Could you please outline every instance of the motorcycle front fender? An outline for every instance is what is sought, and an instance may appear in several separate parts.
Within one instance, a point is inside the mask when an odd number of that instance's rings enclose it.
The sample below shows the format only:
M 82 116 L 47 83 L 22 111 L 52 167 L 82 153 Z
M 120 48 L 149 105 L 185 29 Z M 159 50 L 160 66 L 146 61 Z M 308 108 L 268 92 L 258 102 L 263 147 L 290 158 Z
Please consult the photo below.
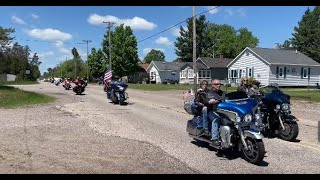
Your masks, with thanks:
M 285 118 L 282 118 L 284 121 L 291 122 L 293 123 L 298 121 L 298 120 L 295 116 L 291 115 L 289 115 Z
M 263 139 L 264 137 L 261 132 L 256 132 L 249 130 L 244 130 L 244 137 L 249 137 L 255 139 Z

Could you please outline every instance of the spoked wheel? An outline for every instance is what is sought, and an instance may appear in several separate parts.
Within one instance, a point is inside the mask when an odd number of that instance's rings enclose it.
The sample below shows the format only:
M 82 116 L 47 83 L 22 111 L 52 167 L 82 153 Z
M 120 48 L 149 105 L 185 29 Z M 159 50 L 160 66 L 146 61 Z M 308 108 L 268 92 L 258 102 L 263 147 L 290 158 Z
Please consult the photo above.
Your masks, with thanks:
M 243 146 L 242 150 L 245 160 L 253 164 L 259 164 L 261 163 L 263 159 L 265 154 L 265 150 L 263 141 L 260 139 L 254 139 L 247 137 L 245 140 L 248 147 L 247 151 Z
M 285 122 L 287 121 L 283 122 L 283 124 L 285 128 L 284 130 L 281 129 L 279 133 L 279 137 L 284 140 L 288 141 L 292 141 L 295 140 L 298 135 L 299 131 L 298 124 L 295 122 Z

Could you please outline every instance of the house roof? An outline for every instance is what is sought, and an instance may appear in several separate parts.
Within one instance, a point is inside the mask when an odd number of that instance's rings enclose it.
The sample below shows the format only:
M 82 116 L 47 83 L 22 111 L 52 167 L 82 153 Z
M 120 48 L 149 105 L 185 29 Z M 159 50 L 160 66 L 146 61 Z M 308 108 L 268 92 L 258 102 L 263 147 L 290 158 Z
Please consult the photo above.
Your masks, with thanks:
M 197 58 L 201 60 L 205 63 L 205 64 L 211 68 L 227 68 L 227 65 L 234 59 L 224 58 L 218 58 L 202 57 Z
M 145 63 L 143 64 L 139 64 L 139 66 L 145 70 L 146 71 L 147 71 L 147 67 L 148 68 L 150 64 L 149 63 Z
M 300 65 L 309 65 L 311 66 L 316 65 L 320 65 L 319 63 L 309 57 L 298 51 L 297 50 L 297 54 L 295 50 L 293 50 L 275 49 L 269 48 L 247 48 L 249 49 L 265 60 L 267 63 L 272 64 L 281 64 Z
M 161 71 L 174 71 L 181 70 L 179 69 L 187 63 L 188 62 L 171 62 L 157 61 L 153 61 L 153 62 L 160 72 Z

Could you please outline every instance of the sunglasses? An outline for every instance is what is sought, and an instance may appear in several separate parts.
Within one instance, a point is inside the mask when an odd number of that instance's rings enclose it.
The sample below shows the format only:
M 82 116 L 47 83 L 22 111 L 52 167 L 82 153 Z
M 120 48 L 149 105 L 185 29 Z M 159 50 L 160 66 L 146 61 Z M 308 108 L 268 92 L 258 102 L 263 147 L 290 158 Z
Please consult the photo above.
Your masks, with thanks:
M 215 83 L 212 85 L 222 85 L 219 83 Z

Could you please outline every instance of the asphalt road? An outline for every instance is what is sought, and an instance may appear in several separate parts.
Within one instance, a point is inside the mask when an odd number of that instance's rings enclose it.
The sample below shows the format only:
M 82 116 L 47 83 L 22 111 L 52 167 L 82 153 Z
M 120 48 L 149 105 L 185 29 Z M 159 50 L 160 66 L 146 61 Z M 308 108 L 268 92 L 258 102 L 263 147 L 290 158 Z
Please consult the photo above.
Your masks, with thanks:
M 265 147 L 267 152 L 263 163 L 259 166 L 248 163 L 239 156 L 229 157 L 219 157 L 208 146 L 194 143 L 186 131 L 186 121 L 192 117 L 183 111 L 182 91 L 171 91 L 153 92 L 128 89 L 129 99 L 129 104 L 125 106 L 111 104 L 102 90 L 102 86 L 90 85 L 86 88 L 85 95 L 77 96 L 71 91 L 66 91 L 61 86 L 55 86 L 50 83 L 42 83 L 38 85 L 18 86 L 24 89 L 51 95 L 60 98 L 57 103 L 41 106 L 8 110 L 0 109 L 0 113 L 5 119 L 7 125 L 0 128 L 0 136 L 2 140 L 0 146 L 0 163 L 0 173 L 17 172 L 56 173 L 211 173 L 232 173 L 266 174 L 307 173 L 320 173 L 320 144 L 318 140 L 318 130 L 319 104 L 313 104 L 293 102 L 293 114 L 299 118 L 300 133 L 298 137 L 299 142 L 288 142 L 278 139 L 264 139 Z M 17 119 L 16 114 L 21 114 Z

